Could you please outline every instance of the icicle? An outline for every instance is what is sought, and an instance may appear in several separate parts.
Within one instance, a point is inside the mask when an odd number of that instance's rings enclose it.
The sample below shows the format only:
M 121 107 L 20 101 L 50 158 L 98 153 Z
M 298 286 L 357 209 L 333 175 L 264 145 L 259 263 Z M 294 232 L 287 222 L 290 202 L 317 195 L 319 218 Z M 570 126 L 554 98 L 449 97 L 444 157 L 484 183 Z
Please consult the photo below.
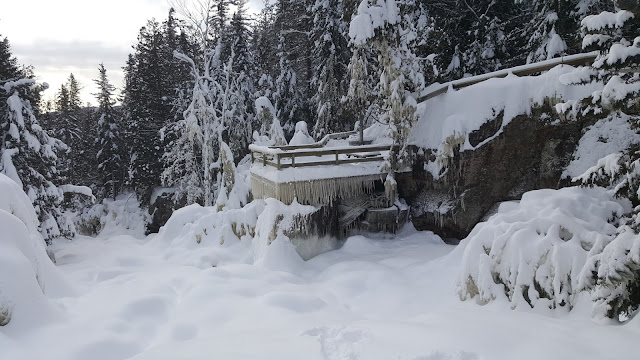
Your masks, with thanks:
M 276 183 L 263 178 L 255 174 L 252 174 L 251 181 L 254 198 L 262 198 L 273 197 L 287 204 L 291 204 L 295 198 L 300 204 L 323 205 L 332 205 L 339 198 L 347 198 L 371 193 L 374 190 L 376 181 L 381 181 L 383 175 L 323 179 L 282 183 Z

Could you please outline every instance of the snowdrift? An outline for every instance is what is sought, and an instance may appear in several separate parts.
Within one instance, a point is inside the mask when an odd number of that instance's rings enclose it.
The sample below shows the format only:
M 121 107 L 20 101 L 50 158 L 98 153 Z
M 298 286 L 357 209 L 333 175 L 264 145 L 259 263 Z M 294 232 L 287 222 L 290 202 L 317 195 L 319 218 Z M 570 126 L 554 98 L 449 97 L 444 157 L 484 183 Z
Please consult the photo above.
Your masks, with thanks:
M 570 309 L 574 306 L 577 293 L 581 293 L 580 277 L 591 250 L 609 242 L 616 236 L 616 227 L 607 221 L 629 211 L 631 206 L 627 200 L 614 200 L 612 192 L 601 188 L 583 188 L 573 187 L 559 190 L 539 190 L 526 193 L 520 202 L 503 203 L 496 214 L 486 222 L 478 224 L 462 243 L 462 268 L 459 275 L 457 290 L 461 300 L 474 299 L 481 304 L 497 299 L 505 299 L 511 302 L 512 308 L 545 306 L 551 308 L 566 307 Z
M 328 239 L 318 239 L 314 238 L 297 241 L 297 237 L 305 235 L 306 217 L 318 210 L 318 208 L 295 203 L 288 205 L 274 199 L 253 201 L 240 209 L 226 209 L 220 212 L 214 207 L 203 207 L 197 204 L 187 206 L 174 212 L 172 216 L 148 245 L 162 248 L 167 259 L 183 264 L 205 268 L 233 263 L 254 264 L 284 271 L 294 271 L 303 260 L 335 248 L 335 243 Z
M 6 326 L 14 329 L 27 328 L 53 316 L 55 312 L 48 300 L 48 296 L 56 297 L 68 294 L 70 289 L 60 275 L 47 254 L 44 240 L 38 230 L 38 220 L 34 209 L 28 197 L 16 183 L 0 172 L 0 228 L 2 232 L 0 236 L 0 326 Z

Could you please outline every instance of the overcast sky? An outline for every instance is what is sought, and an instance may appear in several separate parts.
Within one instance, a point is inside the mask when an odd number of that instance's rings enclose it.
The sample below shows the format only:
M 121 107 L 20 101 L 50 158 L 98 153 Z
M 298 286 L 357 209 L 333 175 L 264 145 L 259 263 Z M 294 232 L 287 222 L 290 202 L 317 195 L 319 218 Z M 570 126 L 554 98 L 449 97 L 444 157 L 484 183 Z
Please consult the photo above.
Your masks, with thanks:
M 52 98 L 72 72 L 84 88 L 82 95 L 83 102 L 97 103 L 91 94 L 97 92 L 92 79 L 97 78 L 98 74 L 97 65 L 104 62 L 111 83 L 120 90 L 123 84 L 122 68 L 137 39 L 138 32 L 148 19 L 155 18 L 161 23 L 168 15 L 169 5 L 168 0 L 109 0 L 105 1 L 87 0 L 2 0 L 0 7 L 0 36 L 8 38 L 14 55 L 21 64 L 29 64 L 34 66 L 38 80 L 49 83 L 50 87 L 44 94 L 44 98 Z M 261 7 L 262 0 L 251 0 L 249 4 L 253 11 Z

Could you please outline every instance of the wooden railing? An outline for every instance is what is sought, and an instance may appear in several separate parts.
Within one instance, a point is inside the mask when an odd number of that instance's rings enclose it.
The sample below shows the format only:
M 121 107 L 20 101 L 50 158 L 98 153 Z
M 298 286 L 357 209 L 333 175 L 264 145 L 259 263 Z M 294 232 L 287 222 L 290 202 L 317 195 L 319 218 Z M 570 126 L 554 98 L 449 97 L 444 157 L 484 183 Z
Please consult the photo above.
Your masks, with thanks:
M 272 166 L 279 170 L 294 167 L 303 167 L 329 165 L 337 165 L 351 163 L 359 163 L 385 160 L 382 151 L 389 151 L 397 146 L 387 145 L 373 145 L 351 146 L 328 148 L 314 148 L 309 146 L 292 148 L 291 146 L 273 147 L 258 146 L 253 144 L 249 146 L 252 162 L 259 161 L 265 166 Z M 301 159 L 301 158 L 315 158 L 310 161 Z

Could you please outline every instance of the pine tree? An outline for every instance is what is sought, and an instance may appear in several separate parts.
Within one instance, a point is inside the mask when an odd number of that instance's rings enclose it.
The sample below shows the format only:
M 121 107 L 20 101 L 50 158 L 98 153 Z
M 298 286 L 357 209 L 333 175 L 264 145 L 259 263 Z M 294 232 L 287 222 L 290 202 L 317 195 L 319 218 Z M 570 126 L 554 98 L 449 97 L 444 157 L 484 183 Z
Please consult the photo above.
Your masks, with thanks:
M 115 198 L 119 191 L 123 181 L 123 165 L 121 155 L 121 141 L 116 114 L 113 108 L 115 101 L 113 98 L 113 94 L 115 87 L 109 83 L 104 65 L 101 63 L 98 68 L 99 72 L 99 78 L 94 80 L 100 91 L 95 94 L 98 104 L 98 111 L 99 117 L 98 124 L 98 135 L 95 139 L 95 143 L 98 149 L 96 154 L 98 177 L 101 184 L 104 190 L 105 197 Z
M 254 50 L 257 84 L 257 93 L 256 98 L 263 96 L 270 98 L 274 91 L 274 80 L 278 75 L 278 65 L 277 46 L 279 37 L 276 28 L 276 4 L 265 1 L 263 9 L 260 12 L 253 26 L 252 46 L 250 47 Z

